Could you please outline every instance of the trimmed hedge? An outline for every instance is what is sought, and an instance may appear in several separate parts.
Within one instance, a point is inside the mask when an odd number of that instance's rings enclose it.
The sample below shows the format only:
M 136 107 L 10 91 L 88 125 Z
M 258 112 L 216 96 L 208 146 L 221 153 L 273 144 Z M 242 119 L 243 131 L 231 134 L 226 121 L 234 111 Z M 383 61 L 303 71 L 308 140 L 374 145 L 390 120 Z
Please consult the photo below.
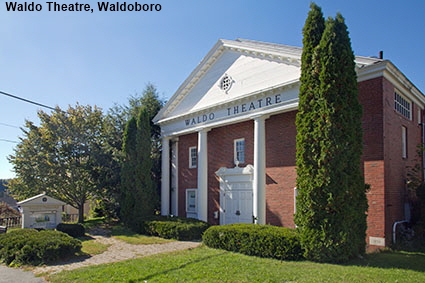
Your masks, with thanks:
M 5 234 L 0 234 L 0 261 L 9 265 L 21 265 L 23 264 L 36 265 L 65 258 L 71 256 L 80 251 L 82 246 L 80 241 L 71 237 L 64 233 L 52 230 L 46 230 L 38 231 L 34 229 L 20 229 L 11 231 Z
M 293 229 L 268 225 L 242 224 L 228 224 L 230 225 L 214 226 L 210 227 L 203 235 L 203 243 L 212 248 L 224 249 L 224 250 L 242 253 L 247 255 L 271 258 L 282 260 L 299 260 L 303 258 L 303 251 L 301 247 L 298 233 Z
M 196 240 L 201 239 L 204 232 L 209 226 L 209 224 L 205 222 L 196 219 L 179 217 L 159 216 L 155 216 L 148 219 L 140 221 L 139 226 L 138 233 L 154 236 L 156 236 L 167 239 L 186 240 Z
M 83 225 L 79 223 L 71 224 L 65 223 L 61 223 L 57 225 L 56 230 L 63 232 L 75 238 L 81 237 L 85 235 L 85 229 Z

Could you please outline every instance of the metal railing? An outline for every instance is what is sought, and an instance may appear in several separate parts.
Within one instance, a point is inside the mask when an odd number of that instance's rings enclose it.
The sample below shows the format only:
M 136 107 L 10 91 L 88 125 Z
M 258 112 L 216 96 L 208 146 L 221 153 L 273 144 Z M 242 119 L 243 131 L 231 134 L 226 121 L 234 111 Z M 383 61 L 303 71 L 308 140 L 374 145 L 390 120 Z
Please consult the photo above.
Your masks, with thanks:
M 22 217 L 20 216 L 16 217 L 14 217 L 0 218 L 0 226 L 5 226 L 8 228 L 10 228 L 21 227 L 22 223 Z
M 66 223 L 77 222 L 78 220 L 78 214 L 63 214 L 62 217 L 62 222 Z

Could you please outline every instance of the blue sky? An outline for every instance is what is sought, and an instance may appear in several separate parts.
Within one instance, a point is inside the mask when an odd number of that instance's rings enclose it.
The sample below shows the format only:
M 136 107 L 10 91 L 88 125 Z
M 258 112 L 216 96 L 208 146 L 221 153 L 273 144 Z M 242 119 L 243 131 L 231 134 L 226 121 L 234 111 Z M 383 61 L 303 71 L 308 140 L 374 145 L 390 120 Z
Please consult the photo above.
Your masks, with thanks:
M 158 12 L 98 12 L 48 12 L 46 1 L 33 1 L 43 5 L 43 12 L 6 12 L 4 1 L 0 2 L 0 90 L 45 104 L 64 108 L 75 103 L 97 105 L 106 110 L 115 103 L 124 104 L 130 95 L 141 92 L 148 82 L 155 84 L 163 99 L 168 99 L 213 46 L 219 38 L 230 39 L 243 38 L 298 46 L 302 45 L 302 28 L 309 9 L 310 1 L 268 0 L 154 0 L 148 3 L 160 3 L 163 9 Z M 334 16 L 339 11 L 345 17 L 350 33 L 353 48 L 356 55 L 377 56 L 380 50 L 384 50 L 384 58 L 392 61 L 421 91 L 425 92 L 425 16 L 425 1 L 420 0 L 404 1 L 347 1 L 317 0 L 317 4 L 322 7 L 325 17 Z M 21 131 L 17 127 L 21 127 L 26 119 L 38 122 L 36 114 L 39 107 L 0 95 L 0 178 L 9 178 L 14 176 L 6 157 L 13 153 L 14 144 L 1 139 L 18 141 Z M 87 3 L 96 9 L 97 1 L 83 0 L 78 3 Z M 56 0 L 60 3 L 76 3 L 69 0 Z

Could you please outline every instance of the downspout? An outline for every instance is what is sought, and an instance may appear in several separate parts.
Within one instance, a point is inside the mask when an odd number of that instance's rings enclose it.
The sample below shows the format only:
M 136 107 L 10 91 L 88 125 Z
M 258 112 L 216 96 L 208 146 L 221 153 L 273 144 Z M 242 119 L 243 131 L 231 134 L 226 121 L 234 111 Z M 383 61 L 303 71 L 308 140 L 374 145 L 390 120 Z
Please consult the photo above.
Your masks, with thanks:
M 398 221 L 394 222 L 393 227 L 393 233 L 392 231 L 393 235 L 392 233 L 393 239 L 393 244 L 396 244 L 396 228 L 398 224 L 406 223 L 409 221 L 405 220 L 401 220 L 403 221 Z

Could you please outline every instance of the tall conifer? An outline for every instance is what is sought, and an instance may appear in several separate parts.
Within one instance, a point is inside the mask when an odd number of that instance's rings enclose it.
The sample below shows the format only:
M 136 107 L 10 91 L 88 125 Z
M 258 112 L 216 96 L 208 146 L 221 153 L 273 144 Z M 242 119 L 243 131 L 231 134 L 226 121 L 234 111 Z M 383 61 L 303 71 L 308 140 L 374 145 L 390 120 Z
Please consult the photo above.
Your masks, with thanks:
M 297 184 L 299 191 L 296 220 L 300 229 L 301 239 L 308 259 L 320 261 L 344 261 L 364 252 L 365 247 L 366 217 L 367 204 L 364 181 L 360 166 L 362 149 L 361 106 L 358 100 L 358 94 L 354 58 L 348 33 L 343 17 L 339 13 L 335 19 L 329 18 L 326 23 L 320 42 L 313 56 L 312 68 L 319 72 L 319 87 L 314 86 L 315 94 L 313 100 L 299 102 L 308 104 L 308 114 L 300 112 L 297 118 L 297 127 L 301 127 L 301 136 L 304 124 L 300 123 L 301 118 L 311 117 L 311 124 L 310 133 L 301 137 L 297 137 L 297 148 L 305 151 L 297 154 L 298 175 Z M 317 73 L 313 71 L 313 81 L 317 83 Z
M 134 117 L 130 119 L 125 128 L 123 142 L 123 150 L 125 157 L 122 168 L 121 201 L 121 218 L 129 227 L 137 231 L 140 220 L 153 215 L 156 202 L 156 192 L 151 173 L 152 169 L 151 150 L 151 130 L 148 110 L 143 106 L 140 110 L 136 120 Z
M 136 140 L 137 134 L 137 123 L 135 118 L 133 116 L 127 123 L 124 130 L 123 137 L 123 146 L 124 160 L 122 166 L 121 174 L 120 203 L 120 216 L 122 221 L 127 225 L 131 226 L 131 220 L 133 217 L 134 209 L 136 202 L 135 196 L 136 190 L 136 181 L 137 151 L 137 144 Z
M 309 222 L 314 212 L 310 208 L 311 204 L 310 193 L 316 186 L 316 176 L 318 167 L 316 161 L 320 152 L 315 134 L 316 129 L 314 122 L 318 120 L 320 114 L 317 110 L 320 89 L 319 72 L 319 65 L 317 51 L 325 26 L 325 22 L 321 8 L 312 2 L 311 7 L 303 29 L 303 48 L 301 69 L 299 101 L 298 112 L 296 118 L 297 135 L 296 152 L 297 178 L 298 197 L 297 200 L 297 212 L 295 216 L 295 221 L 301 229 Z
M 136 169 L 136 181 L 139 188 L 139 194 L 136 217 L 142 218 L 144 217 L 153 215 L 156 202 L 156 191 L 152 177 L 151 170 L 152 172 L 151 143 L 151 131 L 149 111 L 146 107 L 142 107 L 139 113 L 137 121 L 137 135 L 136 139 L 138 148 L 137 153 L 138 161 Z

